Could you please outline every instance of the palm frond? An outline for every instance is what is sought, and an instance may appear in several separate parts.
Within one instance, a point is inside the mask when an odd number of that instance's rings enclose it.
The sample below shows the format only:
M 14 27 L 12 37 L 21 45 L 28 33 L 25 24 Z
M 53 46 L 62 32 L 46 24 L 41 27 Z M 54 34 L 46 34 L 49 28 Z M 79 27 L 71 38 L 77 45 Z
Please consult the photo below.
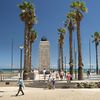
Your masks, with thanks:
M 33 42 L 37 39 L 38 36 L 36 31 L 33 29 L 31 29 L 30 37 L 30 41 Z
M 94 38 L 93 42 L 96 42 L 94 43 L 99 44 L 100 40 L 100 33 L 98 32 L 94 32 L 94 35 L 91 36 Z
M 88 9 L 86 7 L 84 2 L 80 1 L 76 1 L 72 2 L 73 3 L 69 6 L 72 8 L 83 12 L 88 12 Z
M 20 6 L 18 6 L 22 12 L 21 12 L 20 16 L 22 21 L 26 21 L 28 24 L 32 26 L 33 22 L 35 24 L 36 23 L 36 19 L 35 8 L 33 4 L 29 2 L 25 1 L 21 4 L 18 5 Z
M 66 28 L 60 28 L 58 29 L 57 29 L 59 33 L 66 33 Z

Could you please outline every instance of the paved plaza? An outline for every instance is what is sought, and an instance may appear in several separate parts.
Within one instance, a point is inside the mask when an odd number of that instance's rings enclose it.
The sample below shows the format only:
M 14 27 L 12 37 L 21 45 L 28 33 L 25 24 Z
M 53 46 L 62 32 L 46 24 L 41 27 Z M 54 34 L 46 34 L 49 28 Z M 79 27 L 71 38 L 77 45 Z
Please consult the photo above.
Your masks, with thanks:
M 40 88 L 42 89 L 38 88 L 31 88 L 25 87 L 24 89 L 25 95 L 20 95 L 16 97 L 15 94 L 17 93 L 18 87 L 0 87 L 0 100 L 100 100 L 100 89 L 51 89 L 51 90 Z
M 44 89 L 45 88 L 41 88 L 25 87 L 24 89 L 25 95 L 18 94 L 20 95 L 16 97 L 17 96 L 15 96 L 18 91 L 17 82 L 14 83 L 16 84 L 12 87 L 11 83 L 10 86 L 4 85 L 4 87 L 1 83 L 3 82 L 0 83 L 1 84 L 0 87 L 0 100 L 100 100 L 100 90 L 99 88 L 93 89 L 76 89 L 70 88 L 72 89 L 65 88 L 61 89 L 63 88 L 50 89 L 50 90 L 46 88 Z M 72 83 L 75 82 L 85 82 L 83 81 L 93 82 L 100 81 L 100 75 L 91 74 L 91 75 L 88 79 L 86 76 L 85 80 L 79 81 L 72 81 Z M 37 73 L 36 81 L 40 80 L 39 79 L 43 80 L 43 75 L 38 75 Z M 59 84 L 59 82 L 62 83 L 66 83 L 66 81 L 62 80 L 64 81 L 58 81 Z

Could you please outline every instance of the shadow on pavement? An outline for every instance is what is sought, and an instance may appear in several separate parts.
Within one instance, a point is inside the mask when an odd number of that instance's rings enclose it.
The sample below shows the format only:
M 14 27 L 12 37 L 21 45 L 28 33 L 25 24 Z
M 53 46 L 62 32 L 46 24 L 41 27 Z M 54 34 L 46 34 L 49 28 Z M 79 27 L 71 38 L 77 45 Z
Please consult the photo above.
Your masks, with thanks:
M 5 91 L 0 91 L 0 92 L 4 92 Z
M 24 96 L 20 94 L 21 95 L 16 96 L 16 93 L 15 95 L 11 95 L 11 97 L 15 97 Z

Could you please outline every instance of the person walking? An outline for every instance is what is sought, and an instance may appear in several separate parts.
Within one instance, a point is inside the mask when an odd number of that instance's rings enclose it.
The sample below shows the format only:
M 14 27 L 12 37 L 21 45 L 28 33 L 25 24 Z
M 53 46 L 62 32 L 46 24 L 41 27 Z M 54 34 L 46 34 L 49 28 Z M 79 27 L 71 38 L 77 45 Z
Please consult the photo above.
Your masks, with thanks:
M 23 89 L 22 88 L 26 87 L 24 86 L 24 82 L 23 82 L 22 78 L 19 78 L 18 84 L 19 86 L 18 92 L 17 92 L 16 96 L 18 96 L 19 92 L 22 92 L 22 95 L 24 95 Z
M 54 74 L 56 74 L 54 70 L 53 71 L 51 74 L 52 78 L 52 87 L 54 90 L 55 86 L 55 81 L 56 75 Z
M 55 89 L 55 78 L 53 78 L 52 81 L 52 88 Z
M 68 72 L 66 76 L 67 82 L 68 83 L 72 82 L 71 81 L 71 77 L 72 78 L 71 74 Z
M 46 79 L 46 69 L 44 68 L 43 72 L 44 82 Z
M 59 74 L 57 70 L 56 73 L 56 80 L 59 80 Z
M 64 73 L 61 69 L 60 75 L 60 79 L 63 80 L 64 74 Z
M 51 89 L 52 87 L 52 78 L 51 73 L 48 78 L 48 88 Z
M 90 71 L 88 69 L 87 73 L 87 77 L 88 79 L 90 75 Z

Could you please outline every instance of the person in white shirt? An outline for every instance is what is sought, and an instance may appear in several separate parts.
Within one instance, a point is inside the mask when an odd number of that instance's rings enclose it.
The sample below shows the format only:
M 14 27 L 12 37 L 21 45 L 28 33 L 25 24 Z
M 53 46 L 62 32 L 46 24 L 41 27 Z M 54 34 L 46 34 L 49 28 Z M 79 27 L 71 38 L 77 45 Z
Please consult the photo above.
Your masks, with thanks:
M 18 96 L 19 92 L 22 92 L 22 95 L 24 95 L 23 89 L 22 88 L 26 87 L 24 86 L 24 82 L 23 82 L 22 78 L 19 78 L 18 84 L 19 86 L 18 92 L 17 92 L 16 96 Z
M 46 69 L 44 68 L 43 72 L 44 80 L 46 79 Z

